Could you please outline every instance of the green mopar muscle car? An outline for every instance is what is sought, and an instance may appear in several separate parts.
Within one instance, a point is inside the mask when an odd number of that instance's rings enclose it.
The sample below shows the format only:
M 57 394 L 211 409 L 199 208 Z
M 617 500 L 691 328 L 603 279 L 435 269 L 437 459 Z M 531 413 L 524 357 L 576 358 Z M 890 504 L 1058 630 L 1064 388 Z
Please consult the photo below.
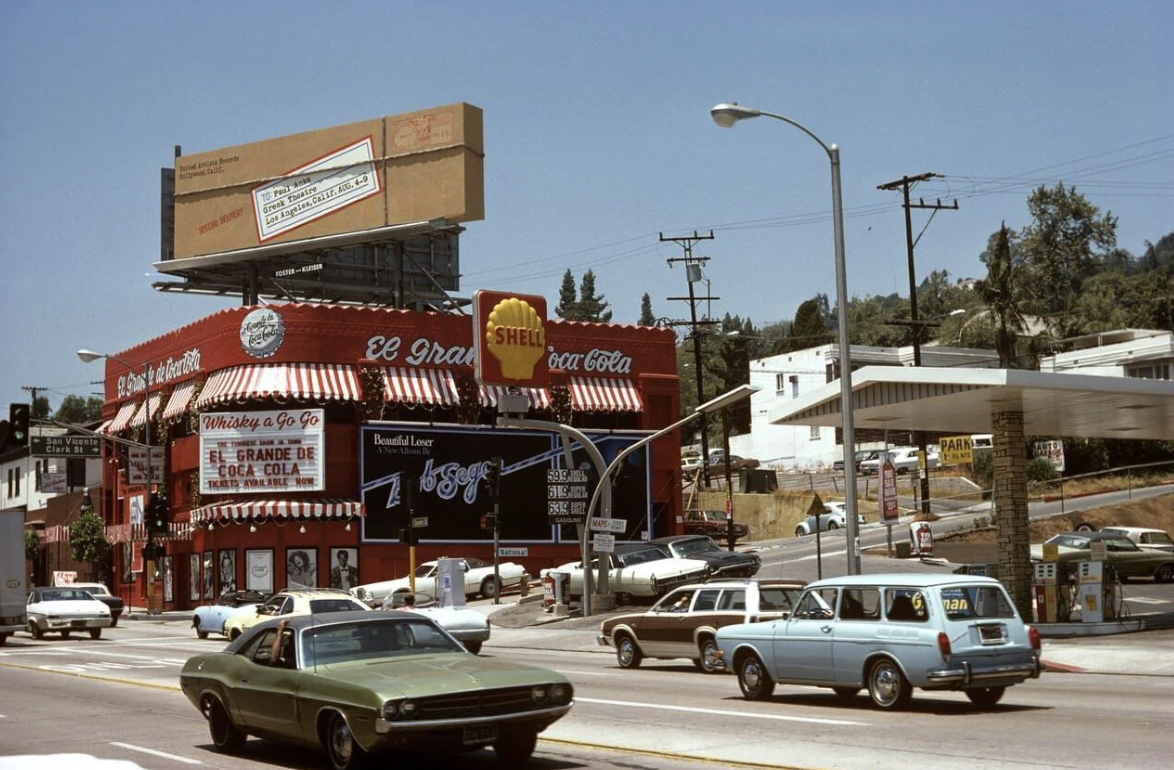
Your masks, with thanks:
M 331 768 L 346 770 L 361 765 L 369 754 L 401 748 L 465 751 L 491 746 L 509 768 L 524 763 L 533 753 L 539 733 L 570 711 L 574 701 L 571 683 L 557 672 L 527 665 L 474 656 L 427 617 L 399 611 L 371 612 L 354 611 L 289 617 L 283 629 L 276 618 L 252 627 L 220 652 L 201 654 L 188 660 L 179 676 L 183 692 L 208 720 L 213 743 L 220 752 L 238 751 L 250 735 L 325 749 Z M 270 655 L 280 634 L 276 658 Z

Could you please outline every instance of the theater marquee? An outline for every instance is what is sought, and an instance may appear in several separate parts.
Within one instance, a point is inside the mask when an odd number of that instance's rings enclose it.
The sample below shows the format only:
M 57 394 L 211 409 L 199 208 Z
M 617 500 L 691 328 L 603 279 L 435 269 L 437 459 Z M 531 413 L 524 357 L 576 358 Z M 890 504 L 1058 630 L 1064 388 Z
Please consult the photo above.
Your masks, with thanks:
M 324 489 L 324 414 L 322 409 L 293 409 L 277 411 L 208 413 L 200 414 L 200 494 L 227 494 L 320 491 Z

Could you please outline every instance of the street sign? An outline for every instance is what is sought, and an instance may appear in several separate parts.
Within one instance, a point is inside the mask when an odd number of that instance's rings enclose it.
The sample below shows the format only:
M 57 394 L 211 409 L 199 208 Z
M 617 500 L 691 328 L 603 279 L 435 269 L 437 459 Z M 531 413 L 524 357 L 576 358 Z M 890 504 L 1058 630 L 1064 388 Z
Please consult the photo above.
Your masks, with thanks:
M 596 553 L 613 553 L 615 548 L 615 535 L 607 533 L 595 533 L 593 540 L 593 548 Z
M 941 465 L 973 464 L 973 441 L 970 435 L 943 437 L 939 442 L 939 456 Z
M 413 517 L 411 520 L 411 526 L 414 528 L 428 528 L 429 520 L 427 516 L 421 516 L 419 517 Z
M 896 483 L 896 470 L 891 461 L 886 459 L 881 468 L 881 522 L 890 525 L 897 522 L 899 517 Z
M 586 470 L 574 469 L 547 469 L 548 522 L 552 524 L 583 524 L 587 518 L 588 488 L 588 476 Z
M 510 547 L 508 548 L 499 548 L 498 553 L 500 557 L 507 558 L 529 557 L 528 547 Z
M 51 457 L 84 458 L 96 458 L 101 456 L 101 438 L 97 436 L 86 436 L 63 435 L 59 436 L 30 436 L 30 450 L 34 456 Z
M 626 531 L 627 525 L 627 520 L 623 519 L 592 517 L 590 520 L 590 530 L 598 532 L 606 532 L 622 534 Z

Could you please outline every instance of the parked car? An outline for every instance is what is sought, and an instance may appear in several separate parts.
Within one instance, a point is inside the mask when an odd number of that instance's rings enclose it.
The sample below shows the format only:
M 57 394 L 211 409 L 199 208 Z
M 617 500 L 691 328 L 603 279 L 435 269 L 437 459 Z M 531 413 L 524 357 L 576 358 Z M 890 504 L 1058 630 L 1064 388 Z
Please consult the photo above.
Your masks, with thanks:
M 112 626 L 111 612 L 107 605 L 93 597 L 87 590 L 70 586 L 36 587 L 31 590 L 26 603 L 27 627 L 34 639 L 42 639 L 46 632 L 59 632 L 63 638 L 69 638 L 72 632 L 88 632 L 92 639 L 100 638 L 102 629 Z
M 279 592 L 269 597 L 251 613 L 244 612 L 231 616 L 224 622 L 223 633 L 231 640 L 236 640 L 244 631 L 275 616 L 291 616 L 328 613 L 355 610 L 369 610 L 367 606 L 357 600 L 347 592 L 333 589 L 298 589 Z
M 1100 530 L 1101 534 L 1108 534 L 1126 537 L 1144 550 L 1156 550 L 1174 553 L 1174 541 L 1168 533 L 1158 529 L 1133 527 L 1105 527 Z
M 711 475 L 715 473 L 720 474 L 725 473 L 726 461 L 726 455 L 724 450 L 720 449 L 710 450 L 708 461 Z M 758 468 L 760 464 L 757 459 L 749 458 L 744 458 L 734 454 L 729 454 L 729 460 L 730 472 L 735 473 L 742 468 L 751 469 Z
M 111 594 L 109 590 L 105 584 L 94 582 L 76 582 L 69 585 L 72 587 L 79 588 L 87 591 L 96 599 L 104 604 L 110 609 L 111 617 L 110 627 L 116 627 L 120 616 L 126 607 L 122 598 Z
M 864 461 L 876 459 L 879 455 L 881 450 L 862 450 L 855 453 L 854 458 L 854 464 L 859 471 Z M 842 458 L 833 461 L 833 471 L 844 472 L 844 462 Z
M 387 596 L 380 608 L 385 610 L 396 609 L 420 614 L 430 618 L 461 643 L 470 653 L 479 654 L 484 642 L 490 638 L 491 628 L 488 618 L 485 614 L 472 609 L 433 603 L 433 598 L 427 594 L 413 594 L 414 604 L 408 607 L 404 602 L 408 594 L 396 593 Z
M 467 557 L 462 560 L 464 564 L 465 594 L 470 597 L 478 595 L 488 598 L 498 595 L 499 588 L 517 587 L 526 571 L 522 566 L 512 562 L 499 562 L 499 573 L 500 585 L 494 582 L 493 563 L 477 558 Z M 411 591 L 409 578 L 405 577 L 357 586 L 349 590 L 353 596 L 373 607 L 380 607 L 387 596 L 393 594 L 406 594 Z M 416 592 L 431 595 L 433 591 L 438 567 L 437 561 L 429 561 L 417 566 L 415 574 Z
M 684 512 L 684 530 L 686 534 L 696 534 L 707 535 L 724 541 L 728 534 L 728 525 L 725 512 L 720 510 L 704 509 L 689 509 Z M 749 526 L 735 521 L 733 525 L 733 529 L 735 542 L 749 536 Z
M 683 452 L 681 456 L 681 468 L 683 473 L 692 474 L 701 468 L 701 452 L 693 451 L 691 452 Z
M 898 474 L 916 473 L 918 469 L 918 447 L 897 447 L 889 450 L 888 454 Z M 858 467 L 861 473 L 867 475 L 876 475 L 883 459 L 883 452 L 878 452 L 877 456 L 860 462 Z M 927 464 L 930 469 L 940 468 L 940 459 L 937 452 L 930 450 L 927 453 Z
M 601 622 L 598 644 L 614 647 L 620 668 L 635 668 L 646 658 L 689 658 L 700 671 L 715 673 L 721 669 L 714 636 L 718 628 L 733 624 L 773 620 L 787 617 L 797 602 L 805 581 L 780 579 L 742 580 L 718 580 L 702 584 L 693 584 L 675 589 L 646 611 L 613 617 Z
M 229 618 L 239 615 L 256 614 L 256 607 L 265 600 L 265 595 L 256 591 L 232 591 L 222 594 L 214 605 L 203 605 L 194 610 L 191 624 L 200 639 L 205 639 L 211 633 L 225 634 L 225 623 Z
M 700 560 L 709 564 L 709 577 L 751 577 L 759 571 L 761 560 L 757 554 L 732 551 L 723 548 L 707 535 L 678 535 L 654 539 L 650 542 L 667 550 L 673 558 Z
M 1039 633 L 1022 622 L 1001 583 L 990 577 L 918 574 L 869 574 L 827 579 L 808 584 L 791 615 L 785 620 L 724 626 L 715 633 L 719 658 L 736 674 L 744 698 L 755 700 L 769 699 L 778 683 L 831 687 L 839 698 L 849 700 L 866 687 L 873 703 L 881 709 L 900 709 L 909 703 L 914 688 L 929 690 L 962 690 L 976 706 L 991 707 L 1001 699 L 1006 688 L 1041 674 Z
M 616 553 L 610 554 L 609 588 L 616 593 L 617 601 L 626 602 L 636 597 L 659 597 L 671 589 L 684 584 L 703 581 L 709 577 L 710 567 L 705 560 L 673 558 L 668 551 L 655 545 L 638 544 L 630 546 L 617 546 Z M 574 597 L 582 595 L 584 582 L 582 562 L 571 562 L 551 569 L 542 570 L 542 577 L 551 571 L 569 574 L 569 594 Z M 595 575 L 600 556 L 590 560 L 589 567 Z
M 363 764 L 369 755 L 397 749 L 460 752 L 492 746 L 506 768 L 524 764 L 535 750 L 537 735 L 572 709 L 573 685 L 557 672 L 500 658 L 486 659 L 468 653 L 458 642 L 429 619 L 412 613 L 363 611 L 292 617 L 284 630 L 273 617 L 244 633 L 222 651 L 198 655 L 185 662 L 179 681 L 186 697 L 208 721 L 212 743 L 219 752 L 237 753 L 250 735 L 307 747 L 321 747 L 334 770 L 346 770 Z
M 825 503 L 825 510 L 817 515 L 811 514 L 796 526 L 795 533 L 796 537 L 812 534 L 816 531 L 817 521 L 819 531 L 824 531 L 841 529 L 846 527 L 846 511 L 845 504 L 841 502 Z M 865 521 L 863 515 L 857 514 L 858 525 L 864 525 Z
M 1174 553 L 1160 550 L 1142 549 L 1126 536 L 1102 532 L 1086 533 L 1079 532 L 1061 533 L 1045 542 L 1057 544 L 1059 550 L 1057 563 L 1067 569 L 1074 569 L 1077 562 L 1091 560 L 1092 543 L 1101 542 L 1105 544 L 1105 561 L 1114 568 L 1122 580 L 1137 577 L 1152 577 L 1155 581 L 1164 583 L 1174 581 Z M 1032 561 L 1043 561 L 1043 545 L 1033 544 L 1030 551 Z

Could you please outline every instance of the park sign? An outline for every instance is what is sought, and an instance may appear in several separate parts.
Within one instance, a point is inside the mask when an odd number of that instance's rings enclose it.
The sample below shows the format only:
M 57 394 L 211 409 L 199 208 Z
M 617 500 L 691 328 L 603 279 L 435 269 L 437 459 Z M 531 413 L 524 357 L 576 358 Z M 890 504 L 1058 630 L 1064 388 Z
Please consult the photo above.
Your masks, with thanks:
M 81 458 L 97 458 L 101 456 L 101 437 L 97 436 L 62 435 L 58 436 L 30 436 L 30 449 L 33 456 L 50 457 Z
M 973 441 L 970 435 L 942 437 L 939 442 L 939 457 L 942 465 L 973 464 Z

